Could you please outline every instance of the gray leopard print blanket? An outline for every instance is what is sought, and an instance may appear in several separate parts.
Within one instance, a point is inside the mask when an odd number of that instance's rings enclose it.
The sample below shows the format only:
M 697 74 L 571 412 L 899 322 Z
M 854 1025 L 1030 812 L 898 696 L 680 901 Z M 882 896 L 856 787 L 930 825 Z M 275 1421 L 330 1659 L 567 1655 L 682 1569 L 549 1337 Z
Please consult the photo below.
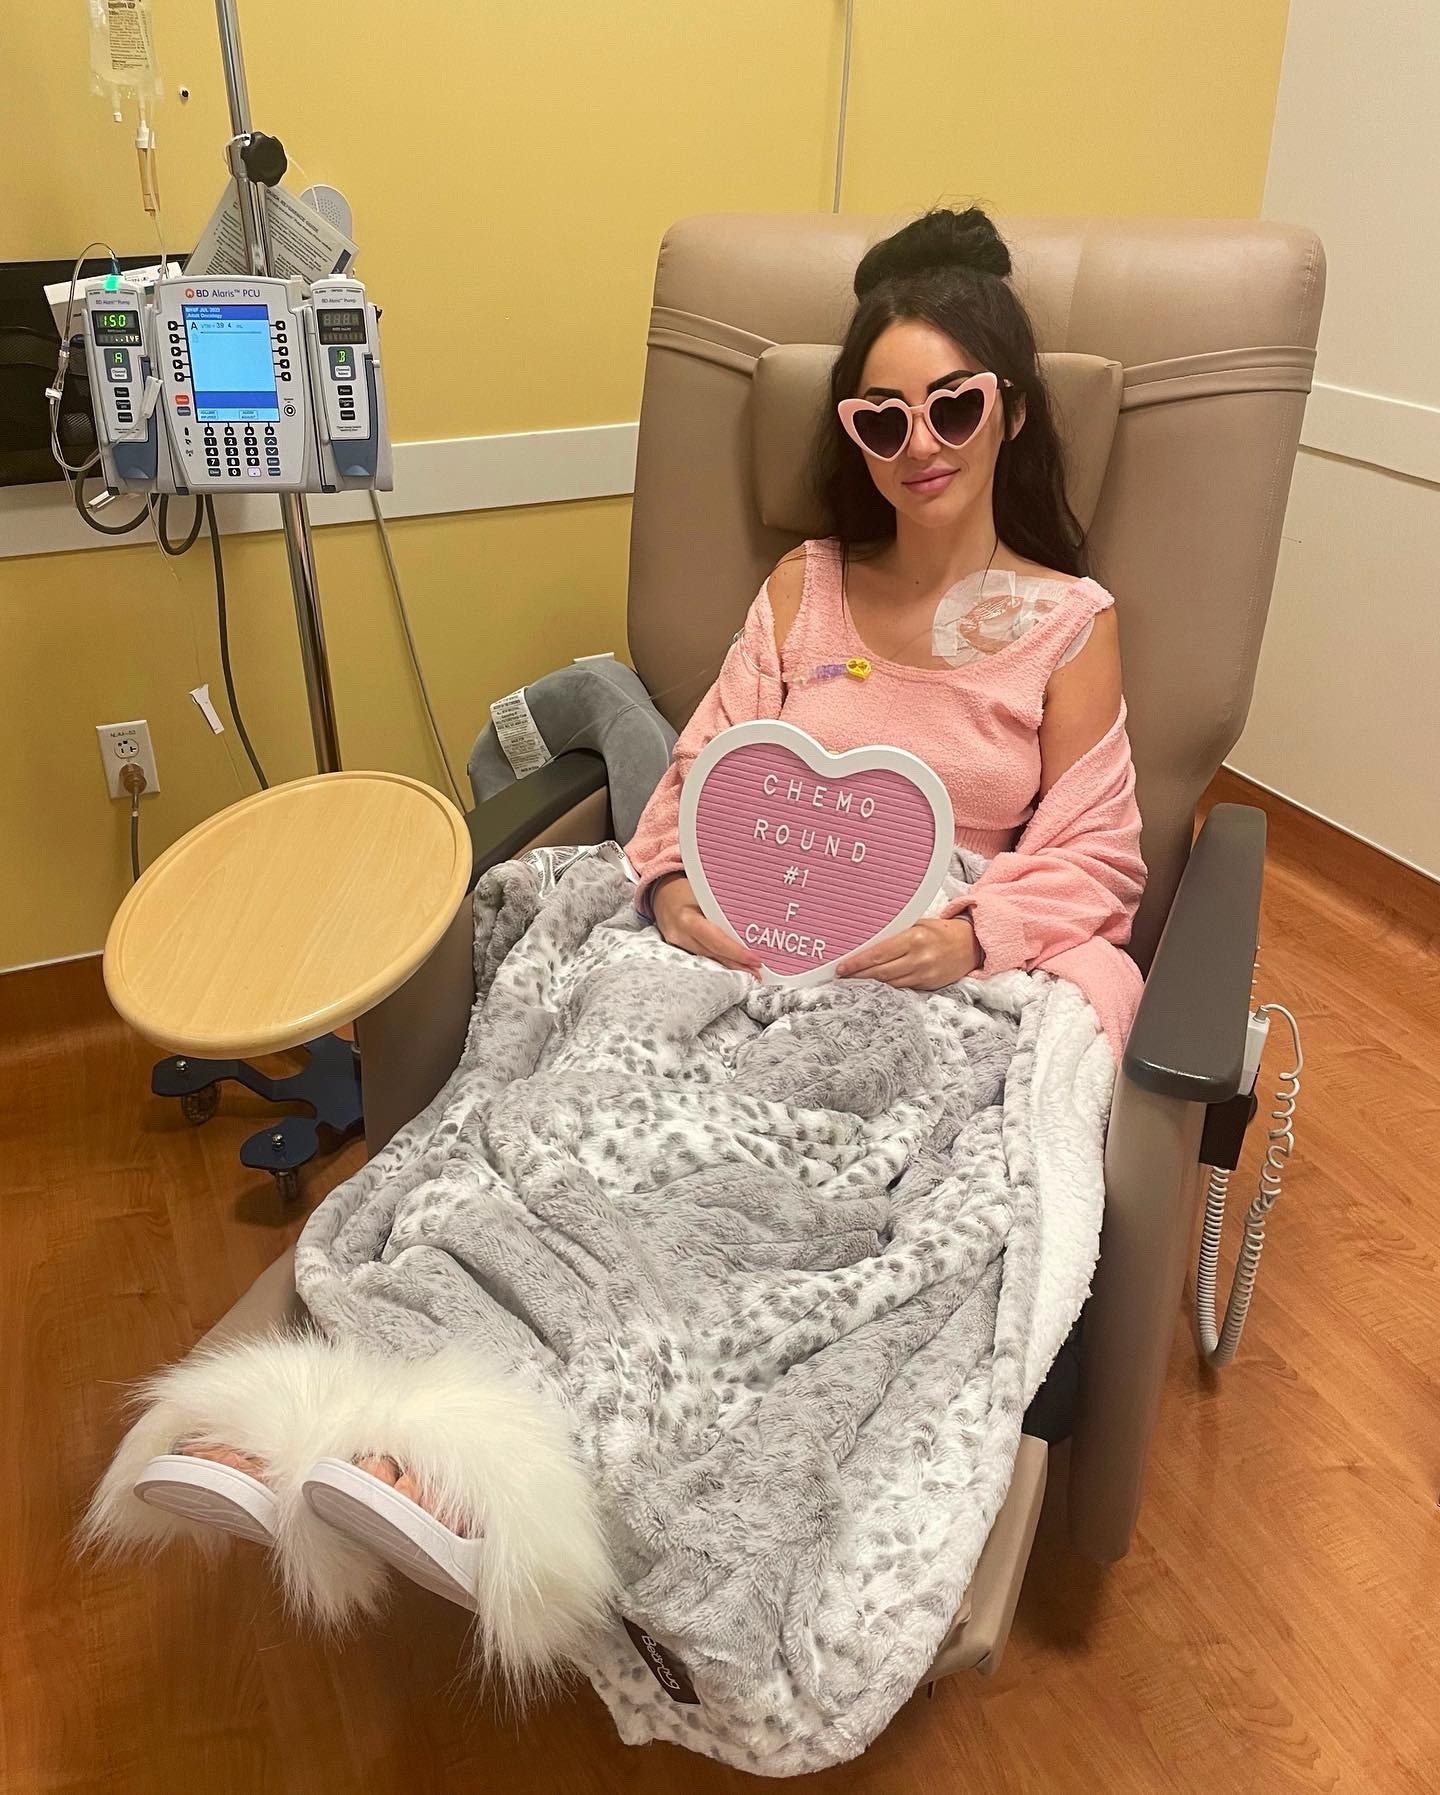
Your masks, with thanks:
M 311 1217 L 297 1257 L 297 1288 L 323 1330 L 413 1356 L 460 1339 L 563 1403 L 619 1579 L 617 1610 L 581 1662 L 627 1742 L 668 1739 L 761 1775 L 812 1771 L 861 1752 L 915 1690 L 951 1624 L 1012 1473 L 1023 1412 L 1081 1306 L 1094 1264 L 1102 1199 L 1101 1150 L 1114 1065 L 1091 1010 L 1075 989 L 1042 975 L 1008 974 L 923 996 L 856 980 L 794 992 L 760 984 L 673 950 L 634 914 L 624 868 L 615 853 L 533 854 L 488 874 L 476 891 L 477 1000 L 461 1064 L 434 1104 Z

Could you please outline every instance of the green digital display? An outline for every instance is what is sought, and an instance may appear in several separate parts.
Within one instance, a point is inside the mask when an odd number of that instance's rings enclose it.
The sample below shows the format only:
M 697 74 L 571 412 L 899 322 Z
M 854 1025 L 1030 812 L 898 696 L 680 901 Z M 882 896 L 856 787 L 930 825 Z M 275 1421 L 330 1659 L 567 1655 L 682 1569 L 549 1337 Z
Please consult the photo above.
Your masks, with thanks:
M 93 337 L 98 346 L 140 347 L 142 343 L 139 310 L 121 309 L 93 310 L 90 315 Z

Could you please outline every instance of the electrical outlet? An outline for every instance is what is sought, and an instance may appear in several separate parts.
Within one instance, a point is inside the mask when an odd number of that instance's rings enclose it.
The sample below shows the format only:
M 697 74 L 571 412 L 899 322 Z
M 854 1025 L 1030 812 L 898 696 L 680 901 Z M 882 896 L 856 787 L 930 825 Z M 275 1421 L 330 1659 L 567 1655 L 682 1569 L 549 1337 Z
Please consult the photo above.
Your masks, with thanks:
M 110 797 L 117 798 L 128 796 L 120 782 L 121 770 L 128 764 L 137 764 L 144 772 L 146 783 L 144 796 L 159 790 L 158 774 L 147 720 L 138 720 L 97 725 L 97 734 Z

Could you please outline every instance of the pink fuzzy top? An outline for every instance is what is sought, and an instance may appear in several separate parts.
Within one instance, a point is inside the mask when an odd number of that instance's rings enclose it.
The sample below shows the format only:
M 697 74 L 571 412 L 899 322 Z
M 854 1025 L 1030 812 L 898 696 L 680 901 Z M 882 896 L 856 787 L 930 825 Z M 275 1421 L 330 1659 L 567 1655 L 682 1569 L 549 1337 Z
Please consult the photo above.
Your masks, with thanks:
M 683 869 L 678 840 L 679 791 L 688 768 L 714 733 L 745 720 L 780 718 L 803 729 L 833 754 L 880 742 L 907 750 L 927 762 L 943 780 L 954 808 L 956 844 L 990 859 L 985 872 L 947 914 L 969 913 L 984 957 L 982 976 L 1014 969 L 1042 969 L 1077 983 L 1090 1000 L 1118 1058 L 1142 989 L 1139 971 L 1122 950 L 1146 880 L 1124 709 L 1107 735 L 1062 776 L 1037 805 L 1041 769 L 1039 733 L 1048 681 L 1112 599 L 1095 581 L 1052 582 L 1055 602 L 1018 638 L 961 666 L 923 670 L 872 656 L 853 627 L 844 598 L 840 544 L 827 538 L 806 542 L 802 603 L 779 653 L 767 586 L 763 586 L 717 679 L 690 720 L 626 850 L 640 881 L 636 904 L 648 914 L 648 893 L 659 878 Z M 856 658 L 869 661 L 867 678 L 823 672 Z

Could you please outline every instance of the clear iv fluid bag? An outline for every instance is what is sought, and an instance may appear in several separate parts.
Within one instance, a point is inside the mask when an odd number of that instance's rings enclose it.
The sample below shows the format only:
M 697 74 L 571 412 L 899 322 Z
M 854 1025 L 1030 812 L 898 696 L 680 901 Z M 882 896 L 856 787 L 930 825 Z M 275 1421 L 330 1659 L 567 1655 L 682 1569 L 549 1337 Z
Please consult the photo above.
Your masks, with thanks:
M 162 91 L 155 49 L 150 0 L 87 0 L 90 24 L 90 58 L 95 90 L 115 99 L 128 94 L 147 101 L 159 98 Z

